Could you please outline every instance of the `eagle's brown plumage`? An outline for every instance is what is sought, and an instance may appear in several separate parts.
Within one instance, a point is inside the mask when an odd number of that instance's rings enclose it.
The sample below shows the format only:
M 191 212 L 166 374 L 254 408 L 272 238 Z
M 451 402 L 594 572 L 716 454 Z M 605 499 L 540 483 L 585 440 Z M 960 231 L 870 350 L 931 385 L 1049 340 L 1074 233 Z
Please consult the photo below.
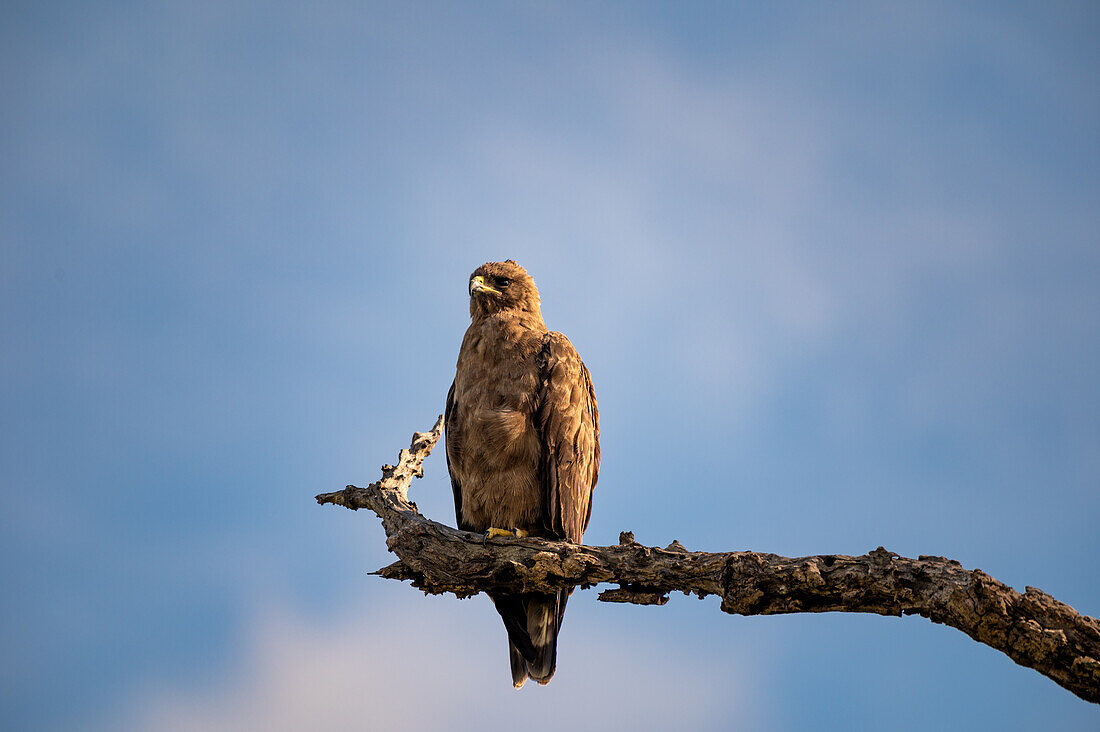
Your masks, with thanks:
M 535 536 L 581 542 L 590 515 L 592 492 L 597 480 L 600 460 L 598 410 L 589 372 L 565 335 L 548 330 L 541 316 L 539 294 L 534 282 L 521 265 L 510 260 L 483 264 L 470 277 L 470 309 L 472 321 L 464 337 L 446 407 L 446 450 L 459 528 L 482 533 L 491 528 L 517 530 Z M 492 595 L 508 631 L 513 682 L 517 689 L 529 677 L 546 684 L 555 671 L 557 635 L 569 592 L 555 594 Z

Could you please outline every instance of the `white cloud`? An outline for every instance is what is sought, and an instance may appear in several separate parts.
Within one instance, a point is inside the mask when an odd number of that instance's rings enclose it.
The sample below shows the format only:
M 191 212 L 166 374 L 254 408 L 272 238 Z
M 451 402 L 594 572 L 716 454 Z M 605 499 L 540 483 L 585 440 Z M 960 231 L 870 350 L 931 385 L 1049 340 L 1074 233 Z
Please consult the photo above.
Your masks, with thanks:
M 725 659 L 702 657 L 667 637 L 631 635 L 629 627 L 605 612 L 600 623 L 593 623 L 590 610 L 572 613 L 563 630 L 557 676 L 546 688 L 531 684 L 517 692 L 510 687 L 503 629 L 484 597 L 465 602 L 409 596 L 400 606 L 380 607 L 365 598 L 338 617 L 326 620 L 288 611 L 285 607 L 267 607 L 256 616 L 244 652 L 226 668 L 193 684 L 165 684 L 138 690 L 130 707 L 112 727 L 164 732 L 191 730 L 493 729 L 519 726 L 525 730 L 573 728 L 625 729 L 686 727 L 692 729 L 735 726 L 757 716 L 752 680 Z M 751 655 L 741 654 L 738 659 L 747 664 Z

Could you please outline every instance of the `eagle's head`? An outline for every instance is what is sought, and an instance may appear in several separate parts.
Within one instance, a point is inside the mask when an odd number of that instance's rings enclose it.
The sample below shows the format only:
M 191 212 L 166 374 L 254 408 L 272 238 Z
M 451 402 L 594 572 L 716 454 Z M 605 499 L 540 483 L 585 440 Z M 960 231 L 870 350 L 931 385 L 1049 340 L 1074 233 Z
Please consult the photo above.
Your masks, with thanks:
M 485 315 L 508 310 L 527 312 L 541 316 L 539 294 L 534 281 L 524 268 L 512 259 L 501 262 L 488 262 L 477 268 L 471 275 L 468 283 L 471 316 L 476 318 L 480 315 Z

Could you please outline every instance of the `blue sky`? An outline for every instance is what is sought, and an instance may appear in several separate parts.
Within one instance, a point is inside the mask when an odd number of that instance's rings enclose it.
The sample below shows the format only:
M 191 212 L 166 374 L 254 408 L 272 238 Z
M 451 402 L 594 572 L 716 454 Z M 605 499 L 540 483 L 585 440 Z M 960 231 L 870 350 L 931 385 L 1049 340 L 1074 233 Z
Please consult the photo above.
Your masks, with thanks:
M 664 608 L 604 606 L 591 591 L 575 594 L 562 632 L 558 675 L 548 688 L 510 689 L 504 632 L 486 599 L 424 598 L 410 588 L 364 575 L 391 560 L 373 517 L 313 505 L 313 494 L 376 479 L 379 467 L 440 414 L 467 319 L 466 276 L 483 261 L 513 257 L 539 282 L 547 324 L 568 334 L 591 368 L 601 407 L 604 460 L 587 542 L 612 543 L 628 528 L 644 543 L 799 554 L 864 552 L 881 545 L 905 555 L 946 554 L 1015 586 L 1036 585 L 1087 614 L 1100 616 L 1100 240 L 1100 14 L 1091 3 L 979 4 L 563 4 L 191 4 L 5 4 L 0 17 L 0 496 L 0 575 L 7 590 L 0 602 L 0 722 L 19 729 L 153 729 L 450 728 L 681 725 L 702 729 L 1096 729 L 1097 708 L 959 633 L 916 618 L 833 615 L 745 618 L 721 615 L 715 602 L 676 597 Z M 443 455 L 432 456 L 412 496 L 430 518 L 454 521 Z

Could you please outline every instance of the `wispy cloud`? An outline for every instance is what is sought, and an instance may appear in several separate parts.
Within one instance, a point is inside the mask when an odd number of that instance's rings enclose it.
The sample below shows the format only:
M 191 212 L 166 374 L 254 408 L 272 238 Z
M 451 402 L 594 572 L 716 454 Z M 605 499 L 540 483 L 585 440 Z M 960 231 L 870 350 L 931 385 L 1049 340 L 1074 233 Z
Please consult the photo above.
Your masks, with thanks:
M 268 606 L 250 620 L 245 653 L 219 672 L 192 683 L 151 685 L 139 690 L 128 707 L 106 726 L 156 732 L 259 729 L 274 730 L 325 729 L 480 730 L 519 727 L 531 730 L 574 728 L 623 729 L 658 728 L 725 729 L 749 723 L 761 714 L 752 677 L 744 672 L 750 657 L 729 661 L 691 657 L 658 638 L 633 636 L 582 622 L 584 618 L 567 618 L 562 637 L 558 673 L 550 685 L 513 690 L 508 679 L 505 636 L 484 597 L 469 602 L 413 600 L 411 611 L 377 605 L 364 597 L 336 616 L 323 619 Z

